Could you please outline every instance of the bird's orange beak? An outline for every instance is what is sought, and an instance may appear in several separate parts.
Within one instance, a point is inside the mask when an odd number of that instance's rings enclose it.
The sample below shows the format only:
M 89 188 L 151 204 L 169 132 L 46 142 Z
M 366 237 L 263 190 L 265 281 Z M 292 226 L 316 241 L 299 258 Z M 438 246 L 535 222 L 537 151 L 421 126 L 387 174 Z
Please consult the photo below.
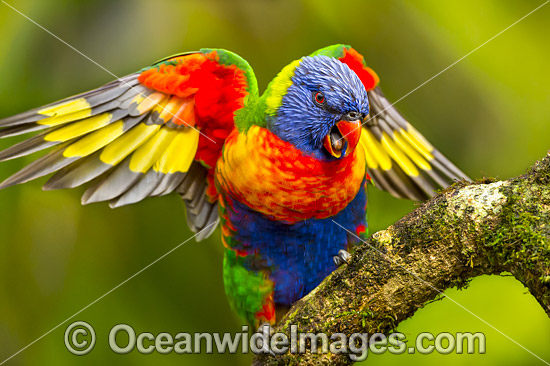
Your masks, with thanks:
M 361 134 L 361 120 L 352 121 L 340 120 L 323 139 L 323 146 L 333 157 L 340 158 L 344 152 L 344 156 L 348 155 L 358 144 Z

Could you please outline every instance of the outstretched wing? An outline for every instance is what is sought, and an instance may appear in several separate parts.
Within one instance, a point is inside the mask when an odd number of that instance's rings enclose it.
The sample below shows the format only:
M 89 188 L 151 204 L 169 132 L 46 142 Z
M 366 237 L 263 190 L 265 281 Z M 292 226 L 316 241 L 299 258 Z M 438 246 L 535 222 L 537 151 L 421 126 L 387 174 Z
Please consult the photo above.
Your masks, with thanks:
M 204 49 L 198 52 L 178 55 L 159 62 L 138 72 L 116 80 L 97 89 L 10 117 L 0 120 L 0 139 L 36 131 L 42 132 L 0 152 L 0 161 L 16 158 L 50 148 L 48 152 L 0 184 L 0 189 L 55 173 L 44 185 L 44 189 L 74 188 L 88 182 L 93 182 L 82 198 L 82 204 L 106 201 L 113 207 L 134 203 L 151 196 L 160 196 L 176 191 L 182 196 L 187 207 L 187 222 L 195 233 L 207 227 L 196 239 L 206 238 L 215 228 L 218 220 L 217 195 L 213 182 L 214 168 L 226 138 L 234 127 L 234 112 L 243 106 L 248 95 L 257 92 L 256 80 L 248 63 L 238 56 L 225 50 Z
M 367 163 L 368 171 L 374 184 L 379 188 L 387 191 L 396 197 L 417 200 L 423 200 L 433 196 L 435 190 L 446 186 L 455 181 L 469 178 L 429 143 L 391 104 L 384 96 L 381 90 L 378 86 L 379 78 L 373 70 L 366 66 L 363 56 L 349 46 L 341 45 L 335 45 L 320 50 L 315 53 L 337 58 L 342 62 L 347 64 L 359 77 L 367 90 L 370 107 L 370 112 L 363 126 L 360 143 L 364 147 Z
M 408 122 L 398 112 L 384 96 L 378 86 L 368 92 L 370 107 L 370 112 L 361 135 L 361 143 L 365 150 L 368 168 L 375 185 L 397 197 L 418 200 L 423 200 L 434 195 L 434 190 L 444 187 L 455 181 L 469 178 L 433 146 Z

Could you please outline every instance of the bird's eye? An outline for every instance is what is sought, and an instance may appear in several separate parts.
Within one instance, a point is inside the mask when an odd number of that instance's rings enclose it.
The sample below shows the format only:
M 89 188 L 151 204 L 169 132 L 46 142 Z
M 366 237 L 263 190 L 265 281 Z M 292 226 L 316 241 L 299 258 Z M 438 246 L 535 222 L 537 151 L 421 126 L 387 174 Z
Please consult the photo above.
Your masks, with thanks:
M 320 106 L 324 105 L 326 101 L 325 98 L 324 94 L 321 92 L 314 92 L 313 97 L 314 103 Z

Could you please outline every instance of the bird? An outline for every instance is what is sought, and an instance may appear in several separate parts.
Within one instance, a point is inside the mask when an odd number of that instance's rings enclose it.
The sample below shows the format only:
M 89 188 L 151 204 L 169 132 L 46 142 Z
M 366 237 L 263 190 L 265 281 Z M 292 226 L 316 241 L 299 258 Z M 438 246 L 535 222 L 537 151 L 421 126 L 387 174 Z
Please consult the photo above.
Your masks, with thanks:
M 350 258 L 349 250 L 367 238 L 367 186 L 374 186 L 396 197 L 420 201 L 433 196 L 437 190 L 468 177 L 433 146 L 397 110 L 382 93 L 379 76 L 367 64 L 364 56 L 348 45 L 338 44 L 320 49 L 285 66 L 261 93 L 253 70 L 247 61 L 231 51 L 211 48 L 174 55 L 92 90 L 0 120 L 0 139 L 31 133 L 31 137 L 0 151 L 0 162 L 45 150 L 43 155 L 0 183 L 0 190 L 51 174 L 43 190 L 72 188 L 88 184 L 81 204 L 107 201 L 112 208 L 139 202 L 146 198 L 171 194 L 180 195 L 186 207 L 186 222 L 199 241 L 208 238 L 219 225 L 224 249 L 223 280 L 228 302 L 244 323 L 257 327 L 264 323 L 274 324 L 290 306 L 315 288 L 325 277 Z

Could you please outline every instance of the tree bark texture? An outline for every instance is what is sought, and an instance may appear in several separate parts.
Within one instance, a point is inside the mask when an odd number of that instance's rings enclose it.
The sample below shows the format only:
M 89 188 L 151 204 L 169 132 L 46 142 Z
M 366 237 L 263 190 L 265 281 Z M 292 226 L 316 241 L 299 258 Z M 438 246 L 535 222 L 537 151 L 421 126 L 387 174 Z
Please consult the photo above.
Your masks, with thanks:
M 503 181 L 486 179 L 472 183 L 460 182 L 443 191 L 388 228 L 374 234 L 362 244 L 356 247 L 349 264 L 345 264 L 326 278 L 316 289 L 295 304 L 284 318 L 274 328 L 275 332 L 290 333 L 290 325 L 295 324 L 299 332 L 325 333 L 329 335 L 336 333 L 390 333 L 401 322 L 451 287 L 465 287 L 471 279 L 479 275 L 509 273 L 526 286 L 550 317 L 550 154 L 536 163 L 527 174 Z M 353 363 L 347 354 L 287 354 L 281 355 L 264 354 L 255 357 L 254 364 L 269 365 L 345 365 Z

